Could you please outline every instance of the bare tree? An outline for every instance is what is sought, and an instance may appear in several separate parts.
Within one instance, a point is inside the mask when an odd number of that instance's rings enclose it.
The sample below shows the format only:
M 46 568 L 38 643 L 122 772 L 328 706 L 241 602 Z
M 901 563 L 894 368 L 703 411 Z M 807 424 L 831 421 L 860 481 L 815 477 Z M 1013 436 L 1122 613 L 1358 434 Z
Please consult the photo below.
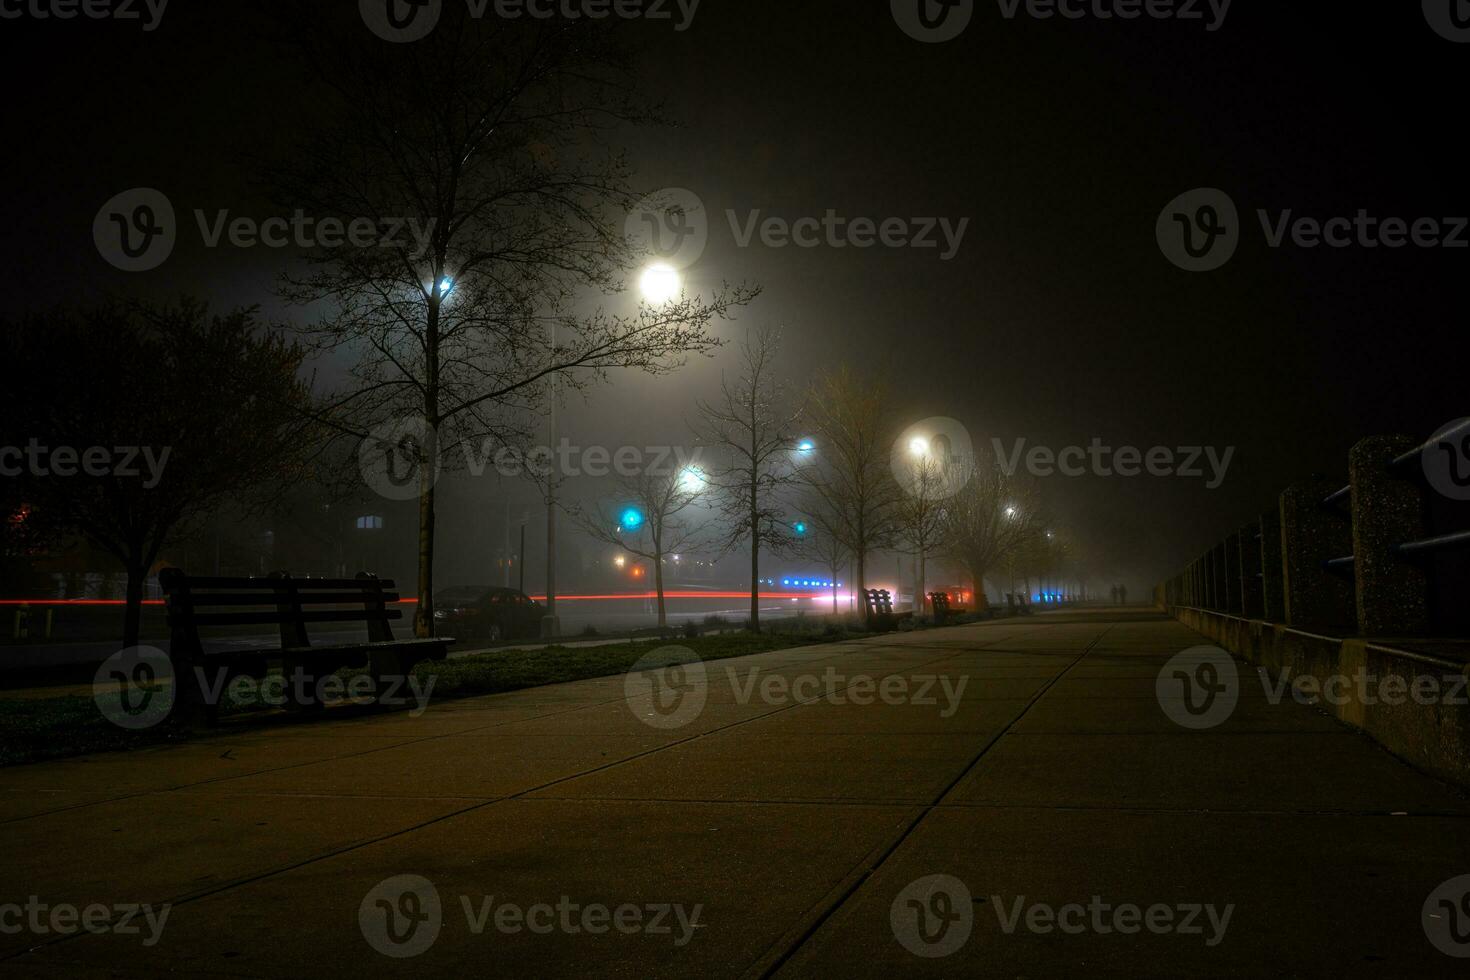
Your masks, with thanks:
M 928 557 L 936 552 L 943 538 L 945 515 L 944 505 L 948 495 L 944 491 L 944 484 L 935 461 L 925 458 L 917 461 L 916 472 L 898 506 L 896 514 L 897 538 L 900 548 L 906 553 L 916 557 L 917 569 L 914 607 L 920 614 L 924 613 L 928 601 L 926 587 Z
M 866 589 L 867 559 L 870 552 L 888 545 L 896 529 L 897 507 L 902 493 L 891 470 L 892 435 L 889 388 L 877 379 L 860 376 L 845 366 L 818 376 L 809 393 L 809 413 L 819 440 L 812 464 L 802 467 L 801 478 L 824 512 L 830 514 L 837 537 L 850 550 L 855 566 L 855 589 Z
M 1008 474 L 996 459 L 982 453 L 978 453 L 967 462 L 968 471 L 961 490 L 945 503 L 941 533 L 943 550 L 970 573 L 977 602 L 985 593 L 984 578 L 990 571 L 1009 559 L 1019 559 L 1023 548 L 1042 533 L 1038 498 L 1033 485 Z
M 311 439 L 304 420 L 308 393 L 298 377 L 303 351 L 263 327 L 252 308 L 212 317 L 201 302 L 184 300 L 173 306 L 111 305 L 77 314 L 55 313 L 0 326 L 0 362 L 12 365 L 68 365 L 70 381 L 58 383 L 52 374 L 17 369 L 0 390 L 0 428 L 15 428 L 0 444 L 37 450 L 32 465 L 22 467 L 10 488 L 28 533 L 53 541 L 79 534 L 118 560 L 127 576 L 123 644 L 138 645 L 144 585 L 161 551 L 223 502 L 234 501 L 252 511 L 263 507 L 299 478 Z
M 828 575 L 831 583 L 832 611 L 835 616 L 839 611 L 840 578 L 853 555 L 838 532 L 839 523 L 818 495 L 811 494 L 802 506 L 801 511 L 807 526 L 806 533 L 798 538 L 797 553 L 819 564 Z
M 417 635 L 433 631 L 434 478 L 441 466 L 459 463 L 458 446 L 524 446 L 561 391 L 602 382 L 612 368 L 664 373 L 720 345 L 710 325 L 754 297 L 755 289 L 723 287 L 707 299 L 682 295 L 665 303 L 586 311 L 588 295 L 620 293 L 640 253 L 623 231 L 623 218 L 637 199 L 624 155 L 606 144 L 615 131 L 656 119 L 643 105 L 613 34 L 592 21 L 475 18 L 464 5 L 447 5 L 432 35 L 413 44 L 385 45 L 299 25 L 312 12 L 292 4 L 293 36 L 305 44 L 327 109 L 312 128 L 314 136 L 272 180 L 282 204 L 366 233 L 317 243 L 308 270 L 283 282 L 285 297 L 327 310 L 305 333 L 320 350 L 343 351 L 356 361 L 349 382 L 321 406 L 320 417 L 374 451 L 382 438 L 390 455 L 403 446 L 403 425 L 411 422 L 425 435 L 403 460 L 417 463 L 419 513 Z
M 777 496 L 793 482 L 794 428 L 802 413 L 792 406 L 777 364 L 781 343 L 780 330 L 764 327 L 748 332 L 741 348 L 742 368 L 738 379 L 722 378 L 720 398 L 715 402 L 699 401 L 696 434 L 724 460 L 710 474 L 727 528 L 722 551 L 748 546 L 750 557 L 750 630 L 759 632 L 760 558 L 763 550 L 779 553 L 791 546 L 790 524 Z
M 692 467 L 671 473 L 647 471 L 617 480 L 620 493 L 614 505 L 594 508 L 573 507 L 570 512 L 579 525 L 593 538 L 648 560 L 652 563 L 657 602 L 658 627 L 663 628 L 667 624 L 663 566 L 667 556 L 698 549 L 703 539 L 701 529 L 685 518 L 685 513 L 709 490 L 703 474 Z

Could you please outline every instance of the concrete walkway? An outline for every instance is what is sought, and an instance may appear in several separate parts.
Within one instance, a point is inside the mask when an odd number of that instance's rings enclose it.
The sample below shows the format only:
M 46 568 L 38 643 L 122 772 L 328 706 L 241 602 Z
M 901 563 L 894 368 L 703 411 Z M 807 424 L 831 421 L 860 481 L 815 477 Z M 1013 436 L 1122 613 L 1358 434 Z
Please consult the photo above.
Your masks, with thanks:
M 454 975 L 616 977 L 791 976 L 1182 977 L 1186 976 L 1463 977 L 1467 963 L 1435 948 L 1421 920 L 1436 888 L 1470 871 L 1470 802 L 1306 705 L 1271 703 L 1244 664 L 1238 706 L 1217 728 L 1186 730 L 1155 688 L 1162 666 L 1201 638 L 1159 615 L 1106 612 L 1050 616 L 771 653 L 651 676 L 614 677 L 437 705 L 415 719 L 404 712 L 0 771 L 0 972 L 15 976 L 115 975 L 302 976 Z M 129 906 L 149 906 L 113 933 L 92 905 L 120 924 Z M 1456 927 L 1470 931 L 1469 901 Z

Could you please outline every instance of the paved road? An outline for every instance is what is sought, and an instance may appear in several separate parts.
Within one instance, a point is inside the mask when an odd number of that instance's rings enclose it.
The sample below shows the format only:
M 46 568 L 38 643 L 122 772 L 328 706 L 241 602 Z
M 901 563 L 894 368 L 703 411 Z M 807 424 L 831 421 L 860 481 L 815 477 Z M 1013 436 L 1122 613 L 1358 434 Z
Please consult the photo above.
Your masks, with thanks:
M 1191 732 L 1170 719 L 1180 706 L 1155 694 L 1160 667 L 1201 638 L 1161 616 L 1107 612 L 1044 617 L 764 654 L 668 676 L 676 692 L 629 693 L 621 676 L 434 706 L 425 713 L 337 719 L 135 753 L 0 771 L 0 904 L 151 905 L 138 933 L 58 936 L 42 911 L 17 934 L 0 933 L 1 971 L 19 976 L 181 973 L 218 976 L 391 975 L 595 976 L 1380 977 L 1464 976 L 1466 964 L 1432 946 L 1420 918 L 1439 885 L 1470 870 L 1470 802 L 1307 706 L 1269 703 L 1248 671 L 1235 711 L 1217 728 Z M 20 920 L 0 907 L 0 930 Z

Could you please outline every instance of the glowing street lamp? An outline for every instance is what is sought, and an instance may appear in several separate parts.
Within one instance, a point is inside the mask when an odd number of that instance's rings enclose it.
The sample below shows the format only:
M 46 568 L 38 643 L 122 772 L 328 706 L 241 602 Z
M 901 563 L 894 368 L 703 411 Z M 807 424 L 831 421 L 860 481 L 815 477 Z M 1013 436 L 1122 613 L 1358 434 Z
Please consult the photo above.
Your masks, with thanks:
M 630 531 L 635 531 L 643 525 L 644 518 L 641 512 L 635 508 L 630 507 L 623 512 L 620 518 L 621 524 L 619 529 Z
M 912 455 L 922 458 L 928 456 L 931 451 L 931 445 L 928 439 L 920 436 L 916 436 L 909 442 L 909 448 Z
M 668 264 L 658 263 L 647 267 L 642 274 L 639 282 L 640 290 L 645 300 L 656 305 L 663 305 L 676 299 L 682 293 L 682 282 L 678 271 Z
M 796 452 L 804 456 L 808 456 L 815 452 L 815 442 L 811 439 L 807 438 L 799 441 L 796 445 Z
M 701 493 L 707 486 L 707 478 L 701 469 L 696 466 L 690 466 L 681 472 L 678 482 L 679 489 L 686 493 Z

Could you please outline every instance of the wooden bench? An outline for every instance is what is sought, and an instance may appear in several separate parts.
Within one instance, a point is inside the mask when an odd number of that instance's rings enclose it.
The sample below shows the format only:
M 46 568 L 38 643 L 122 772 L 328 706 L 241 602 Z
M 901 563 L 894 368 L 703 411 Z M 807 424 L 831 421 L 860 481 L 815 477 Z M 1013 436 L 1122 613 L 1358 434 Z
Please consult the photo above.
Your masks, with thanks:
M 380 700 L 390 688 L 397 690 L 415 665 L 424 660 L 444 660 L 453 638 L 395 640 L 389 622 L 403 617 L 402 609 L 388 607 L 399 600 L 393 582 L 363 573 L 352 579 L 295 578 L 280 572 L 265 578 L 194 577 L 175 567 L 160 572 L 171 636 L 171 662 L 177 683 L 176 714 L 203 715 L 211 724 L 217 719 L 219 694 L 233 677 L 264 678 L 273 662 L 281 666 L 287 696 L 297 708 L 321 707 L 315 695 L 316 680 L 344 668 L 370 668 Z M 205 650 L 200 628 L 278 626 L 279 647 Z M 313 644 L 307 630 L 308 625 L 365 623 L 368 636 L 367 642 Z
M 964 614 L 967 610 L 963 607 L 951 607 L 949 594 L 944 592 L 928 593 L 934 610 L 934 617 L 937 624 L 944 624 L 950 616 Z
M 868 627 L 878 632 L 887 632 L 896 629 L 899 623 L 913 618 L 913 612 L 894 613 L 891 594 L 886 590 L 864 590 Z

